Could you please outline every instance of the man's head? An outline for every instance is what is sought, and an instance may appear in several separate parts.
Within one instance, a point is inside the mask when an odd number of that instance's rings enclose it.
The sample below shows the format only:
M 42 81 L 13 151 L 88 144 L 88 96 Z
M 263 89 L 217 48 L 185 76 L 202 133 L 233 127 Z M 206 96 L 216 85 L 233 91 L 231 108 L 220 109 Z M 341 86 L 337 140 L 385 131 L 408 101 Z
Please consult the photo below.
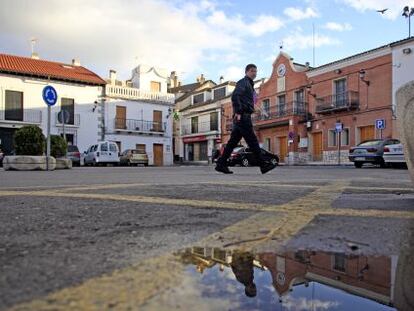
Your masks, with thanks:
M 256 286 L 254 283 L 252 283 L 246 286 L 245 287 L 245 295 L 248 297 L 255 297 L 257 295 L 257 291 Z
M 248 64 L 245 69 L 245 73 L 250 79 L 254 80 L 256 78 L 257 74 L 257 66 L 253 64 Z

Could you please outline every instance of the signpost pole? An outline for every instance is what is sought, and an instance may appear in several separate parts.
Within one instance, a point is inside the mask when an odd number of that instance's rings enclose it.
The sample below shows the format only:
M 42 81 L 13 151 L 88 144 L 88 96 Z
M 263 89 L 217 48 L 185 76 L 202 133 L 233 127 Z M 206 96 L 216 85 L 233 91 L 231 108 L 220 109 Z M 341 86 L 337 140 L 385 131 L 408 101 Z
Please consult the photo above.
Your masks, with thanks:
M 50 157 L 51 141 L 50 133 L 51 125 L 51 107 L 52 106 L 48 105 L 47 110 L 47 116 L 48 114 L 47 123 L 47 145 L 46 164 L 46 170 L 49 171 L 49 161 Z
M 341 133 L 343 132 L 339 131 L 338 134 L 338 141 L 339 139 L 338 144 L 338 164 L 340 167 L 341 163 Z

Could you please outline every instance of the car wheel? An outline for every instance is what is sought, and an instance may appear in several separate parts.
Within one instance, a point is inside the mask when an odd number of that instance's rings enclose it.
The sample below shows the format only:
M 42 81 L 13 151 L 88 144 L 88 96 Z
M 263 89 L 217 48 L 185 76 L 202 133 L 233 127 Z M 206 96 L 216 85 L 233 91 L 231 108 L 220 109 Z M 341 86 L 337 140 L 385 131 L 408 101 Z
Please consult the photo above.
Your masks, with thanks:
M 271 162 L 271 164 L 276 166 L 277 164 L 278 166 L 278 162 L 276 158 L 272 158 L 270 162 Z
M 97 163 L 95 159 L 93 159 L 92 164 L 92 166 L 97 166 Z
M 128 160 L 127 165 L 130 166 L 133 164 Z
M 149 164 L 144 164 L 145 167 L 149 166 L 147 165 Z
M 380 168 L 386 168 L 387 166 L 387 165 L 383 159 L 379 164 L 380 166 Z
M 362 168 L 363 164 L 363 162 L 354 162 L 354 166 L 357 168 Z
M 250 165 L 249 160 L 246 158 L 245 157 L 242 161 L 242 166 L 247 167 Z

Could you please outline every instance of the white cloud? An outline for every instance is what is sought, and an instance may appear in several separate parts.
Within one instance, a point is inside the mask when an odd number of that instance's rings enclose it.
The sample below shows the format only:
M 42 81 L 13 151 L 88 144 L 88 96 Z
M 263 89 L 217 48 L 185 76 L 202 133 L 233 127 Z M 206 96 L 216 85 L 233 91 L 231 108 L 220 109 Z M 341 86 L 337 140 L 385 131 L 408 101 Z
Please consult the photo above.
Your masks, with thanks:
M 284 49 L 291 52 L 297 50 L 302 50 L 314 47 L 313 46 L 313 42 L 315 42 L 315 47 L 328 46 L 335 45 L 339 45 L 342 43 L 337 39 L 326 35 L 316 34 L 314 39 L 312 34 L 308 35 L 303 34 L 301 31 L 294 31 L 283 39 L 283 45 Z
M 341 32 L 345 31 L 349 31 L 353 29 L 351 25 L 352 24 L 346 23 L 342 24 L 334 22 L 327 22 L 323 27 L 323 28 L 328 29 L 333 31 L 337 31 Z
M 403 9 L 405 5 L 414 6 L 414 0 L 340 0 L 350 6 L 361 12 L 370 11 L 380 10 L 389 8 L 389 10 L 382 15 L 384 18 L 391 19 L 395 19 L 401 15 Z M 376 13 L 379 14 L 381 13 Z
M 293 20 L 300 20 L 309 18 L 318 17 L 319 15 L 313 8 L 309 7 L 305 9 L 294 7 L 289 7 L 284 10 L 284 14 L 289 17 Z
M 319 310 L 330 310 L 339 306 L 340 306 L 340 303 L 336 301 L 324 301 L 317 299 L 309 299 L 302 297 L 298 298 L 290 297 L 292 296 L 287 296 L 283 301 L 283 305 L 284 309 L 289 310 L 296 311 Z
M 217 10 L 207 17 L 207 21 L 211 26 L 216 27 L 230 34 L 230 33 L 236 36 L 251 36 L 258 37 L 268 32 L 273 32 L 279 30 L 283 26 L 283 22 L 278 18 L 274 16 L 268 15 L 261 15 L 257 16 L 255 20 L 250 23 L 246 23 L 243 19 L 241 15 L 236 15 L 232 17 L 227 16 L 223 11 Z
M 233 81 L 237 81 L 244 77 L 244 68 L 237 66 L 231 66 L 227 68 L 226 68 L 222 74 L 222 75 L 226 81 L 229 80 Z
M 33 36 L 40 39 L 36 48 L 42 58 L 66 62 L 78 56 L 82 64 L 106 77 L 108 69 L 112 68 L 118 71 L 121 79 L 129 78 L 131 69 L 141 62 L 183 72 L 189 75 L 200 72 L 203 61 L 211 54 L 227 55 L 229 61 L 236 59 L 247 39 L 260 36 L 266 33 L 278 30 L 283 24 L 277 17 L 269 15 L 257 16 L 248 22 L 240 15 L 230 17 L 217 9 L 217 0 L 204 0 L 200 3 L 178 0 L 143 0 L 137 1 L 121 0 L 117 1 L 105 0 L 79 0 L 57 1 L 53 0 L 35 1 L 23 1 L 3 0 L 0 12 L 0 48 L 3 52 L 16 53 L 11 49 L 19 47 L 22 52 L 27 46 L 28 56 L 30 48 L 28 40 Z

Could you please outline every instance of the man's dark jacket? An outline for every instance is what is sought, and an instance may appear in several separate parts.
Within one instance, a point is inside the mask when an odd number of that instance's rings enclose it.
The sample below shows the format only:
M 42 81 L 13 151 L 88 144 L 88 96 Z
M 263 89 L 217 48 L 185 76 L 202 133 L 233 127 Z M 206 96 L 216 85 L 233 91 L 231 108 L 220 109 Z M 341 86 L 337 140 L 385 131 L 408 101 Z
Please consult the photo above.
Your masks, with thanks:
M 253 80 L 246 76 L 244 78 L 238 81 L 232 95 L 232 99 L 233 111 L 234 114 L 252 114 L 254 111 L 254 93 L 255 93 Z

